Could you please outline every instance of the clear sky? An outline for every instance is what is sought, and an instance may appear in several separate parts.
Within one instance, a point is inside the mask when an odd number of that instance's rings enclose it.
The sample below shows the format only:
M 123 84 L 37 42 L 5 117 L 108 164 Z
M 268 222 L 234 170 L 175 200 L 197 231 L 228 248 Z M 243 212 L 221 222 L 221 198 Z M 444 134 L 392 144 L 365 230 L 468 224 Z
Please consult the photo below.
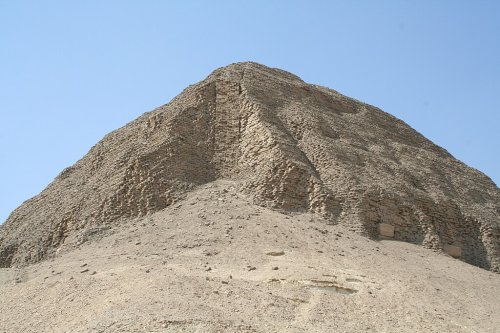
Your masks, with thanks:
M 0 0 L 0 223 L 22 202 L 40 192 L 64 168 L 74 163 L 106 134 L 159 105 L 166 103 L 188 85 L 199 81 L 216 68 L 238 61 L 254 61 L 293 72 L 308 82 L 327 86 L 347 95 L 379 107 L 403 120 L 459 159 L 485 173 L 500 185 L 500 0 L 343 1 L 234 1 L 125 1 L 49 1 Z

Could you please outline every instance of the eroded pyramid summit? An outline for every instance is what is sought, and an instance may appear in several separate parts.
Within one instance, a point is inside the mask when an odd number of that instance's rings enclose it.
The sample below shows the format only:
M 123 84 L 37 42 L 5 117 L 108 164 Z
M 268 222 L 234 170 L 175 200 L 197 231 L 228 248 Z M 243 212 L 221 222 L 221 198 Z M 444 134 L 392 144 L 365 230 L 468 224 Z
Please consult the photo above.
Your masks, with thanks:
M 333 90 L 306 83 L 293 74 L 254 63 L 237 63 L 218 69 L 201 82 L 187 88 L 169 103 L 149 112 L 105 137 L 74 165 L 66 169 L 41 193 L 16 209 L 0 229 L 0 267 L 22 266 L 50 257 L 115 228 L 129 219 L 153 213 L 183 199 L 186 193 L 198 186 L 220 179 L 230 179 L 241 184 L 240 190 L 252 195 L 256 204 L 268 206 L 286 212 L 312 212 L 328 223 L 339 223 L 372 238 L 378 237 L 381 226 L 392 228 L 393 239 L 420 244 L 435 249 L 453 249 L 454 255 L 471 264 L 500 272 L 500 191 L 488 177 L 457 160 L 403 122 L 377 108 L 344 96 Z

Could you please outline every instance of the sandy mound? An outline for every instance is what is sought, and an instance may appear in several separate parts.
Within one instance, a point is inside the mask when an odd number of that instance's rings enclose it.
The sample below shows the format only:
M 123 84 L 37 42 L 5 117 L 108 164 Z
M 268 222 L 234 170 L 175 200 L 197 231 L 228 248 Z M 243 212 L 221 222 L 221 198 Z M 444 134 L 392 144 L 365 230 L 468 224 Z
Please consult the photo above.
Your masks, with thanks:
M 190 193 L 185 201 L 150 216 L 125 222 L 119 231 L 107 237 L 84 244 L 74 251 L 26 268 L 0 269 L 0 331 L 4 332 L 495 332 L 500 326 L 499 301 L 500 280 L 498 275 L 416 245 L 391 240 L 373 241 L 348 230 L 343 226 L 328 225 L 309 214 L 287 215 L 250 204 L 250 199 L 237 191 L 241 184 L 230 182 L 216 182 Z

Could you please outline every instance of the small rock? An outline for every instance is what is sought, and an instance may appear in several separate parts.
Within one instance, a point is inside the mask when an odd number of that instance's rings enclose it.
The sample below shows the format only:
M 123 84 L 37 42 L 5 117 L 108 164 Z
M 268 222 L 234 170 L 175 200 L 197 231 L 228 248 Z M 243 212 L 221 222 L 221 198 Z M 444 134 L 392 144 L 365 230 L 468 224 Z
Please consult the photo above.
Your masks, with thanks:
M 277 270 L 280 268 L 276 266 L 275 266 L 271 268 L 273 269 L 271 270 Z
M 266 253 L 266 255 L 271 256 L 281 256 L 285 254 L 285 252 L 283 251 L 273 251 Z
M 316 230 L 323 234 L 327 234 L 328 232 L 328 230 L 324 229 L 318 229 Z

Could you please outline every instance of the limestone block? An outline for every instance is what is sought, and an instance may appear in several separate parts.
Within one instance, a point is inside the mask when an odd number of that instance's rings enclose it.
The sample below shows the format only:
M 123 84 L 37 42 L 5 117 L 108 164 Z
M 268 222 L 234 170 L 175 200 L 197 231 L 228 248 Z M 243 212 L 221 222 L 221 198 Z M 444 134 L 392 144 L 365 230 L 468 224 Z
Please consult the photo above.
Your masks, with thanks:
M 379 233 L 381 236 L 388 237 L 394 237 L 394 226 L 390 224 L 384 223 L 380 223 L 378 229 L 379 227 Z
M 457 258 L 461 257 L 461 251 L 462 253 L 461 247 L 453 245 L 444 245 L 443 248 L 444 252 L 451 256 L 455 258 Z

